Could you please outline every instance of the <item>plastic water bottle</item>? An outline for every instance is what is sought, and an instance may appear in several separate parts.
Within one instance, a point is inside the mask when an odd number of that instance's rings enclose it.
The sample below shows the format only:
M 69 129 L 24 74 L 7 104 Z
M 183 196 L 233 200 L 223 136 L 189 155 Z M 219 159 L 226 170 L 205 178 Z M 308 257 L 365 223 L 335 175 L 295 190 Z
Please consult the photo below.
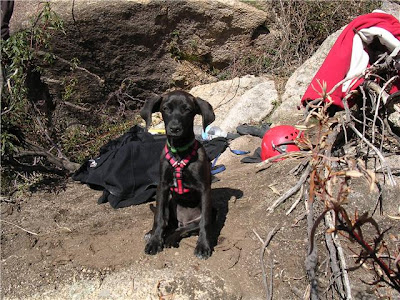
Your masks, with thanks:
M 212 126 L 210 125 L 206 127 L 205 132 L 203 129 L 202 134 L 203 141 L 204 140 L 210 140 L 217 137 L 222 137 L 226 138 L 227 137 L 227 133 L 217 126 Z

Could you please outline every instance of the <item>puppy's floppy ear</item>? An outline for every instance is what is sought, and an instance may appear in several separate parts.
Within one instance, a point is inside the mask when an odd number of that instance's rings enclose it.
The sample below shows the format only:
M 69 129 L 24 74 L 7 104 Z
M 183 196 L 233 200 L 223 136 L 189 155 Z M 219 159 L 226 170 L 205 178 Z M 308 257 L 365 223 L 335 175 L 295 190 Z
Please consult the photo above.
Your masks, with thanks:
M 205 128 L 215 120 L 215 117 L 212 106 L 206 101 L 198 97 L 195 97 L 194 99 L 196 104 L 198 108 L 197 114 L 201 114 L 202 115 L 203 123 L 203 128 L 205 131 Z
M 145 120 L 146 124 L 146 128 L 148 128 L 151 124 L 152 117 L 152 113 L 155 112 L 160 111 L 160 105 L 162 100 L 162 96 L 157 95 L 147 100 L 144 105 L 140 112 L 140 116 Z

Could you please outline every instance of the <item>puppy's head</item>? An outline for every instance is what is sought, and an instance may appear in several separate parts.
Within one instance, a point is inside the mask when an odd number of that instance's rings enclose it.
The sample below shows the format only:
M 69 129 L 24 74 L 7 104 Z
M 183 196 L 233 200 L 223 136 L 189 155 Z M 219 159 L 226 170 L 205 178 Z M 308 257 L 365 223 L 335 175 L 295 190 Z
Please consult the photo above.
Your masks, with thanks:
M 193 131 L 193 123 L 195 115 L 198 114 L 202 115 L 204 129 L 215 120 L 215 116 L 212 107 L 208 102 L 183 91 L 172 91 L 161 96 L 157 96 L 146 101 L 145 105 L 140 112 L 141 117 L 146 121 L 146 128 L 150 127 L 152 115 L 153 112 L 161 111 L 165 125 L 166 132 L 169 137 L 176 137 L 189 136 Z

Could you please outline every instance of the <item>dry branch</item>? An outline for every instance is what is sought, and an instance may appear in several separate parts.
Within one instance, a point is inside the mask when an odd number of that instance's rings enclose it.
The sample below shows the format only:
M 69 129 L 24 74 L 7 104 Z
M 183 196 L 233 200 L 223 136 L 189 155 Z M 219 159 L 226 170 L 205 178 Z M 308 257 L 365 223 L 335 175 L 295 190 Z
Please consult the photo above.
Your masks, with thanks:
M 76 171 L 79 167 L 80 165 L 71 161 L 64 157 L 58 157 L 49 152 L 43 148 L 30 142 L 29 145 L 32 150 L 28 151 L 23 151 L 25 150 L 20 151 L 15 157 L 30 156 L 41 156 L 46 157 L 49 162 L 62 169 L 68 170 L 68 171 L 72 172 Z
M 88 74 L 93 77 L 98 81 L 100 85 L 102 85 L 104 84 L 104 80 L 99 77 L 98 75 L 91 72 L 87 69 L 79 66 L 77 66 L 71 62 L 65 59 L 60 57 L 53 54 L 51 54 L 53 57 L 54 57 L 61 62 L 70 66 L 71 68 L 76 69 Z M 39 50 L 39 51 L 35 52 L 40 56 L 45 56 L 50 54 L 44 51 Z
M 316 274 L 316 270 L 318 262 L 317 248 L 315 244 L 315 240 L 316 239 L 312 238 L 313 234 L 312 232 L 314 221 L 314 202 L 312 198 L 312 201 L 308 193 L 308 192 L 303 193 L 305 197 L 305 201 L 308 201 L 307 225 L 307 231 L 309 239 L 313 241 L 310 243 L 308 255 L 306 258 L 305 265 L 310 284 L 310 299 L 313 300 L 319 299 L 318 290 L 318 283 Z
M 301 187 L 307 179 L 311 171 L 311 165 L 308 165 L 306 169 L 303 173 L 296 185 L 291 188 L 284 194 L 277 199 L 268 209 L 269 212 L 273 212 L 275 208 L 285 201 L 287 199 L 296 193 Z
M 276 225 L 269 233 L 267 237 L 264 241 L 262 239 L 256 231 L 254 229 L 253 231 L 262 244 L 262 246 L 260 250 L 260 262 L 262 270 L 263 278 L 263 282 L 265 290 L 267 300 L 272 300 L 273 290 L 273 260 L 271 257 L 271 268 L 270 281 L 268 285 L 268 283 L 267 276 L 264 263 L 264 259 L 265 251 L 273 237 L 279 230 L 279 229 Z
M 326 236 L 326 240 L 328 247 L 330 255 L 332 272 L 336 282 L 339 294 L 346 299 L 352 299 L 350 282 L 348 277 L 346 260 L 345 259 L 342 247 L 341 248 L 340 242 L 337 238 L 334 232 L 328 233 L 327 231 Z M 331 212 L 328 212 L 325 216 L 325 221 L 329 229 L 332 230 L 334 229 Z M 336 254 L 339 258 L 339 260 L 336 259 Z
M 356 78 L 364 80 L 364 84 L 356 90 L 348 92 L 343 101 L 345 110 L 332 117 L 329 113 L 329 108 L 332 104 L 330 94 L 349 79 L 344 79 L 333 87 L 331 91 L 327 92 L 325 82 L 319 83 L 321 90 L 321 98 L 311 101 L 307 104 L 304 124 L 297 127 L 306 131 L 304 140 L 299 142 L 303 149 L 310 149 L 309 152 L 302 152 L 309 161 L 308 168 L 295 188 L 289 190 L 277 200 L 273 204 L 268 210 L 271 211 L 298 190 L 299 186 L 309 180 L 310 189 L 304 191 L 308 200 L 308 211 L 307 218 L 309 242 L 309 249 L 306 261 L 306 268 L 310 283 L 306 296 L 312 299 L 318 299 L 318 286 L 316 277 L 317 259 L 315 235 L 318 227 L 324 218 L 328 228 L 325 235 L 326 243 L 330 253 L 332 276 L 338 294 L 341 298 L 352 299 L 348 270 L 344 252 L 336 235 L 336 231 L 345 232 L 350 241 L 354 241 L 362 248 L 358 256 L 359 267 L 368 262 L 372 264 L 376 280 L 373 284 L 378 288 L 378 283 L 384 283 L 400 292 L 400 282 L 399 265 L 387 263 L 379 251 L 386 249 L 387 244 L 382 242 L 384 233 L 379 231 L 379 227 L 375 220 L 365 214 L 360 217 L 356 213 L 353 220 L 349 217 L 343 205 L 347 202 L 350 191 L 351 178 L 364 178 L 368 183 L 371 191 L 376 190 L 377 185 L 381 193 L 383 188 L 376 179 L 377 166 L 374 170 L 367 169 L 369 159 L 379 159 L 381 172 L 387 177 L 390 185 L 396 185 L 391 169 L 387 162 L 383 151 L 385 143 L 390 145 L 393 139 L 400 146 L 400 138 L 390 127 L 387 118 L 392 103 L 398 101 L 399 95 L 389 96 L 386 92 L 394 82 L 398 80 L 398 75 L 386 76 L 393 73 L 398 74 L 398 69 L 393 72 L 387 69 L 392 65 L 382 59 L 384 67 L 377 63 Z M 378 234 L 371 245 L 362 234 L 362 226 L 367 223 L 376 228 Z M 313 211 L 315 199 L 321 201 L 325 207 L 323 213 L 314 220 Z M 355 103 L 356 110 L 350 110 L 347 101 L 351 98 Z M 272 158 L 258 166 L 262 167 L 277 159 Z M 375 70 L 387 71 L 387 74 L 374 74 Z M 287 213 L 288 215 L 299 200 L 297 199 Z M 392 256 L 387 248 L 389 258 L 397 255 L 395 251 Z M 377 204 L 381 203 L 382 199 L 380 195 Z M 298 156 L 298 152 L 291 157 Z M 335 216 L 333 222 L 331 214 Z M 308 134 L 312 129 L 312 135 Z M 336 156 L 332 156 L 333 150 Z
M 5 220 L 0 219 L 0 222 L 4 222 L 5 223 L 16 227 L 22 230 L 23 231 L 33 235 L 37 235 L 39 234 L 32 231 L 26 229 L 18 225 L 11 222 L 9 222 Z
M 286 211 L 286 215 L 289 215 L 296 207 L 303 197 L 303 193 L 304 185 L 302 185 L 300 189 L 299 195 L 298 197 L 287 212 Z

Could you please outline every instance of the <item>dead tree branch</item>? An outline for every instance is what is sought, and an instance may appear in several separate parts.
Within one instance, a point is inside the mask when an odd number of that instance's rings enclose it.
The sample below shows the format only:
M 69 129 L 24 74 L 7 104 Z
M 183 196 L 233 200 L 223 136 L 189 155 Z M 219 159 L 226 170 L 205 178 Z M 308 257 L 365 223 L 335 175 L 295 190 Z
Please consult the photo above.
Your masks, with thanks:
M 315 243 L 315 239 L 310 237 L 313 235 L 312 230 L 314 223 L 314 201 L 311 195 L 308 194 L 308 192 L 305 192 L 305 201 L 308 201 L 307 227 L 307 231 L 310 242 L 309 250 L 308 254 L 306 258 L 305 265 L 310 284 L 310 299 L 315 300 L 319 299 L 318 288 L 318 283 L 316 274 L 316 270 L 318 262 L 317 248 Z
M 253 231 L 262 244 L 262 246 L 260 250 L 260 262 L 262 270 L 263 277 L 263 281 L 267 300 L 272 300 L 273 290 L 273 260 L 271 257 L 270 267 L 271 265 L 270 281 L 268 285 L 267 273 L 266 275 L 266 273 L 264 261 L 264 257 L 266 249 L 272 239 L 279 230 L 279 229 L 276 225 L 269 233 L 266 239 L 263 241 L 256 231 L 254 229 Z
M 77 66 L 71 62 L 65 59 L 60 57 L 53 54 L 50 54 L 54 57 L 61 62 L 70 66 L 71 66 L 71 68 L 79 70 L 93 77 L 98 81 L 100 85 L 102 85 L 104 84 L 104 80 L 99 76 L 98 75 L 91 72 L 87 69 L 79 66 Z M 49 55 L 49 53 L 40 50 L 36 52 L 39 56 L 44 56 Z
M 41 156 L 46 157 L 49 162 L 62 169 L 69 170 L 67 171 L 73 172 L 77 170 L 78 169 L 80 165 L 71 161 L 64 157 L 58 157 L 49 152 L 43 148 L 31 142 L 28 142 L 29 147 L 33 150 L 28 151 L 30 150 L 24 151 L 25 150 L 20 151 L 16 157 L 29 156 Z
M 273 212 L 275 208 L 285 201 L 287 199 L 296 193 L 301 187 L 307 179 L 311 171 L 311 165 L 308 165 L 300 178 L 296 185 L 289 189 L 286 193 L 281 196 L 276 200 L 274 202 L 268 209 L 269 212 Z

